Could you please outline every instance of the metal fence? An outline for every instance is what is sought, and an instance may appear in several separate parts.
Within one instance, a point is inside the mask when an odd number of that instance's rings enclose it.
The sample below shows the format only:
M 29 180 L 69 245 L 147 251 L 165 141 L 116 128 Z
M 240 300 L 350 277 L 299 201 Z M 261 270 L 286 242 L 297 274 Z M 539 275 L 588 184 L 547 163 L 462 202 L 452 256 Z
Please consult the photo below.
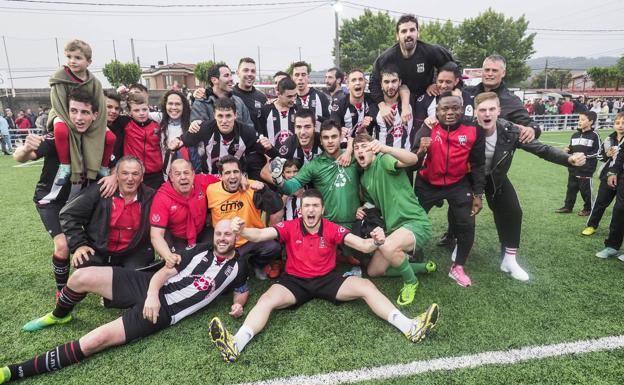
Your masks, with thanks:
M 574 130 L 578 127 L 579 114 L 568 114 L 566 115 L 535 115 L 531 116 L 543 131 Z M 596 128 L 603 129 L 612 128 L 616 113 L 610 114 L 598 114 L 598 120 Z
M 9 129 L 10 138 L 11 146 L 14 148 L 22 144 L 28 134 L 34 134 L 43 135 L 45 130 L 38 128 L 30 128 L 28 129 Z

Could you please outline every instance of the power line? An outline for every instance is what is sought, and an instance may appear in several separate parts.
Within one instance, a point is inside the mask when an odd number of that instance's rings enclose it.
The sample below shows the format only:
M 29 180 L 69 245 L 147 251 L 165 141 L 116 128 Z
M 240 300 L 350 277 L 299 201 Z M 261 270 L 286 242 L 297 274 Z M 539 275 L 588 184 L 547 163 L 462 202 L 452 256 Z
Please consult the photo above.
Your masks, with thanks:
M 563 32 L 589 32 L 594 33 L 617 32 L 624 32 L 624 29 L 574 29 L 552 28 L 541 28 L 527 27 L 527 30 L 536 31 Z M 362 9 L 372 9 L 391 13 L 400 14 L 405 14 L 410 12 L 399 11 L 367 5 L 364 5 L 350 1 L 344 0 L 341 3 L 348 4 L 346 7 L 353 8 L 348 6 L 349 5 Z M 451 21 L 452 23 L 461 24 L 463 21 L 446 18 L 442 18 L 415 14 L 418 18 L 434 20 L 446 22 L 447 21 Z
M 213 8 L 236 7 L 263 6 L 287 5 L 300 4 L 302 3 L 299 1 L 266 2 L 264 3 L 241 3 L 219 4 L 147 4 L 143 3 L 139 4 L 125 3 L 109 3 L 87 2 L 62 1 L 42 0 L 2 0 L 7 2 L 45 4 L 62 5 L 97 6 L 132 7 L 172 8 Z M 331 3 L 327 0 L 313 0 L 311 1 L 306 1 L 307 4 Z
M 183 41 L 202 40 L 210 38 L 232 34 L 241 32 L 261 27 L 268 25 L 287 19 L 307 13 L 317 9 L 326 5 L 325 2 L 324 3 L 311 8 L 306 9 L 306 10 L 275 19 L 262 23 L 253 25 L 243 28 L 235 30 L 208 35 L 195 37 L 186 38 L 170 39 L 135 39 L 136 41 L 149 42 L 168 42 Z

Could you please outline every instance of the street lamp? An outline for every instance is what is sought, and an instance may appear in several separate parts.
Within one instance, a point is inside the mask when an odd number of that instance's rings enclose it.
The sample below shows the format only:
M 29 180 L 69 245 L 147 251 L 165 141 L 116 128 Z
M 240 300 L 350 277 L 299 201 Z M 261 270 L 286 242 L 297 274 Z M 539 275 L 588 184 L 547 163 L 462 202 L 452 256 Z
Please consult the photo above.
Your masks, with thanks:
M 340 49 L 339 26 L 339 13 L 341 13 L 343 9 L 342 3 L 338 0 L 335 0 L 332 5 L 334 10 L 335 26 L 335 59 L 334 63 L 336 67 L 340 68 Z

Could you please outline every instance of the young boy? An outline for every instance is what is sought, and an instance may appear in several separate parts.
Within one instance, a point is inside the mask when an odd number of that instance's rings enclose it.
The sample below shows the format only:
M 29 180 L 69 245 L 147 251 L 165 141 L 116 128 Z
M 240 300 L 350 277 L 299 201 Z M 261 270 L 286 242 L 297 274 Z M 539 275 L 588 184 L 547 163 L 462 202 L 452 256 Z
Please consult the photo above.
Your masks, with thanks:
M 133 93 L 128 96 L 127 105 L 128 111 L 130 116 L 119 116 L 115 124 L 112 126 L 118 139 L 115 148 L 114 158 L 119 160 L 122 156 L 131 155 L 138 157 L 143 162 L 145 169 L 143 183 L 157 190 L 164 181 L 162 170 L 163 166 L 163 157 L 160 144 L 161 140 L 161 132 L 160 125 L 150 118 L 149 106 L 147 101 L 141 94 Z
M 602 144 L 601 155 L 601 160 L 605 163 L 600 172 L 600 184 L 596 200 L 595 200 L 587 226 L 582 232 L 583 235 L 590 236 L 594 234 L 606 209 L 612 202 L 616 195 L 616 190 L 608 185 L 607 174 L 610 167 L 613 166 L 621 146 L 624 142 L 624 112 L 620 112 L 615 118 L 614 125 L 614 132 L 607 137 Z
M 108 165 L 115 141 L 115 135 L 106 129 L 106 115 L 104 111 L 106 103 L 101 84 L 87 69 L 91 62 L 92 52 L 91 48 L 86 42 L 79 40 L 72 40 L 66 44 L 64 51 L 68 64 L 59 69 L 49 80 L 51 89 L 50 96 L 52 107 L 49 114 L 48 123 L 48 129 L 54 131 L 56 151 L 59 157 L 60 165 L 55 180 L 55 185 L 63 185 L 71 177 L 72 182 L 78 182 L 84 174 L 87 179 L 95 179 L 97 175 L 104 176 L 109 174 Z M 68 108 L 68 93 L 75 88 L 79 88 L 92 95 L 99 104 L 98 117 L 86 133 L 78 135 L 76 129 L 70 122 Z
M 304 190 L 303 188 L 297 191 L 291 195 L 281 195 L 284 202 L 284 220 L 289 220 L 299 218 L 301 214 L 300 197 Z M 290 180 L 296 175 L 299 170 L 299 162 L 294 159 L 290 159 L 285 161 L 282 175 L 285 180 Z
M 583 167 L 568 168 L 569 175 L 564 206 L 554 211 L 557 213 L 572 213 L 574 206 L 579 189 L 584 203 L 583 209 L 577 213 L 580 216 L 589 216 L 592 208 L 591 191 L 592 177 L 597 165 L 597 159 L 600 149 L 600 137 L 594 130 L 594 125 L 597 120 L 596 112 L 591 111 L 579 113 L 579 120 L 577 132 L 572 135 L 569 146 L 565 149 L 569 154 L 578 153 L 586 154 L 587 160 Z

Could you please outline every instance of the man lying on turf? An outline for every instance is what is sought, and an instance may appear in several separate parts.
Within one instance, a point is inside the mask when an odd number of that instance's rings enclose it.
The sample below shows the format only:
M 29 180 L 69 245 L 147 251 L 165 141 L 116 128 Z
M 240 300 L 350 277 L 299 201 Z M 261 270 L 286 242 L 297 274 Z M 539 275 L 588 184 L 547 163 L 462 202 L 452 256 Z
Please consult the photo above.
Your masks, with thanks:
M 238 332 L 233 336 L 225 329 L 220 319 L 216 317 L 210 322 L 210 336 L 225 362 L 234 362 L 249 341 L 264 328 L 272 311 L 300 305 L 314 298 L 321 298 L 335 303 L 359 299 L 363 299 L 375 314 L 399 329 L 410 341 L 417 342 L 425 338 L 438 321 L 438 305 L 431 304 L 426 311 L 414 319 L 410 319 L 396 309 L 392 303 L 380 292 L 370 280 L 354 276 L 344 277 L 335 271 L 336 263 L 336 246 L 342 244 L 366 253 L 371 253 L 384 243 L 385 237 L 383 230 L 377 226 L 370 234 L 372 239 L 363 239 L 350 233 L 347 229 L 323 218 L 324 205 L 322 196 L 317 189 L 308 189 L 302 194 L 301 201 L 302 218 L 281 222 L 272 227 L 262 229 L 246 228 L 243 220 L 237 217 L 232 219 L 231 230 L 253 242 L 277 239 L 285 245 L 287 256 L 284 274 L 264 293 L 250 312 Z
M 247 273 L 243 259 L 239 259 L 234 246 L 237 234 L 232 231 L 229 220 L 221 220 L 214 228 L 214 250 L 206 244 L 198 244 L 195 248 L 181 252 L 181 262 L 173 268 L 165 267 L 153 274 L 115 267 L 89 267 L 78 270 L 72 275 L 64 289 L 54 311 L 25 325 L 23 330 L 34 331 L 58 324 L 65 324 L 71 320 L 71 312 L 76 304 L 86 297 L 87 293 L 95 293 L 110 301 L 110 307 L 128 308 L 121 317 L 94 330 L 77 340 L 58 346 L 47 352 L 24 362 L 0 368 L 0 383 L 57 370 L 78 362 L 109 347 L 120 345 L 152 334 L 174 324 L 206 306 L 222 293 L 234 289 L 233 302 L 229 315 L 239 318 L 243 313 L 243 307 L 248 300 Z

